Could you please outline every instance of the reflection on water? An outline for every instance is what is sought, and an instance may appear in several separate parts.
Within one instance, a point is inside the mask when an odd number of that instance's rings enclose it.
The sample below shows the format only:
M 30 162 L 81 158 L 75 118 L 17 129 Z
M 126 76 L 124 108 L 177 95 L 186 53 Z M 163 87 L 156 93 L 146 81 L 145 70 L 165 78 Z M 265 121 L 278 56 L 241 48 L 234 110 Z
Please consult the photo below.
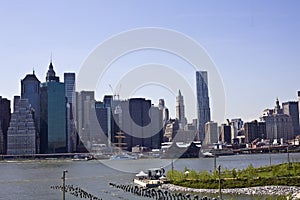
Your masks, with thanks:
M 0 199 L 12 200 L 19 199 L 30 200 L 35 199 L 52 200 L 61 198 L 61 192 L 49 189 L 51 185 L 60 185 L 61 181 L 62 171 L 67 169 L 66 179 L 66 183 L 78 186 L 92 194 L 103 199 L 147 199 L 130 194 L 114 188 L 109 187 L 108 182 L 127 184 L 131 184 L 135 173 L 149 168 L 165 166 L 166 170 L 171 169 L 171 159 L 139 159 L 137 160 L 114 160 L 92 161 L 51 160 L 43 160 L 10 162 L 6 161 L 0 162 Z M 255 154 L 253 155 L 238 155 L 221 157 L 217 158 L 217 165 L 221 164 L 223 169 L 245 168 L 251 163 L 254 167 L 266 165 L 269 165 L 271 156 L 271 164 L 277 164 L 287 162 L 287 154 Z M 190 169 L 201 170 L 212 170 L 214 166 L 214 158 L 201 158 L 199 159 L 185 159 L 173 160 L 174 169 L 183 170 L 185 166 Z M 290 160 L 300 162 L 300 153 L 290 154 Z M 254 197 L 236 196 L 233 199 L 251 199 Z M 73 196 L 66 194 L 66 199 L 73 199 Z

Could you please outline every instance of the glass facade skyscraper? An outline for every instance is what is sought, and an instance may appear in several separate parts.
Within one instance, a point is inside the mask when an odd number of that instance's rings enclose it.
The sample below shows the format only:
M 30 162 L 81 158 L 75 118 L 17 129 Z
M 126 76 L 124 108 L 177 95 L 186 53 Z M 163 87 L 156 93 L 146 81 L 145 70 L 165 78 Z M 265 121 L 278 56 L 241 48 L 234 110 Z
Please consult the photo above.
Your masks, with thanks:
M 65 94 L 66 95 L 67 105 L 67 148 L 68 152 L 72 152 L 76 150 L 76 142 L 77 136 L 75 127 L 76 117 L 76 102 L 75 83 L 75 73 L 64 73 Z
M 207 72 L 205 71 L 196 71 L 196 80 L 197 100 L 197 108 L 198 122 L 198 126 L 199 138 L 202 142 L 205 138 L 205 124 L 211 120 L 210 113 L 209 99 L 208 90 L 208 79 Z
M 75 73 L 64 73 L 64 78 L 65 90 L 65 94 L 67 98 L 67 102 L 71 104 L 72 104 L 72 112 L 74 113 L 74 117 L 76 115 L 75 110 L 76 106 L 76 102 L 75 87 Z
M 49 69 L 46 78 L 47 82 L 41 84 L 41 119 L 41 134 L 40 149 L 41 153 L 51 153 L 66 152 L 66 140 L 67 136 L 66 131 L 67 131 L 66 114 L 66 105 L 65 84 L 60 82 L 58 77 L 56 77 L 53 68 L 52 62 L 50 62 Z

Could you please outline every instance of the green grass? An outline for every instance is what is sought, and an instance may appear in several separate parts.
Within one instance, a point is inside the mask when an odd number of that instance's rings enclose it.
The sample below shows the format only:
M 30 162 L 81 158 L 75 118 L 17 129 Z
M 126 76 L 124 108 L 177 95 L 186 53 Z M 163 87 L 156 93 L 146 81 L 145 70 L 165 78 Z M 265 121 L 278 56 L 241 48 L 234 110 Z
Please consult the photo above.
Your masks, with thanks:
M 221 176 L 222 188 L 236 188 L 249 187 L 262 186 L 273 185 L 296 186 L 300 186 L 300 162 L 294 162 L 289 165 L 287 163 L 283 164 L 260 167 L 261 168 L 254 168 L 251 164 L 245 169 L 241 170 L 231 169 L 233 170 L 223 169 L 221 172 Z M 213 189 L 217 189 L 219 185 L 219 177 L 217 172 L 210 173 L 206 171 L 202 171 L 188 170 L 186 167 L 183 171 L 171 170 L 167 172 L 167 177 L 170 182 L 174 184 L 186 187 L 197 188 Z M 189 175 L 185 175 L 185 171 L 189 171 Z

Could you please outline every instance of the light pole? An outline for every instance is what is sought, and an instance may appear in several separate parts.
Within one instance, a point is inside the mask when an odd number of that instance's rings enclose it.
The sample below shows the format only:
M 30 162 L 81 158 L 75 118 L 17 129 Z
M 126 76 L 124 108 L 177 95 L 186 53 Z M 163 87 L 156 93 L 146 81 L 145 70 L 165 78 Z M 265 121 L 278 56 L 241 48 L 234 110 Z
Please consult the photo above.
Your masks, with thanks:
M 172 176 L 171 180 L 173 181 L 173 177 L 174 165 L 173 160 L 172 158 L 171 169 L 171 174 L 172 172 L 171 178 Z
M 221 187 L 221 165 L 218 165 L 218 169 L 219 181 L 219 192 L 220 200 L 222 200 L 222 196 Z
M 66 192 L 65 187 L 65 179 L 66 173 L 69 171 L 65 170 L 63 171 L 62 182 L 62 200 L 65 200 L 65 190 Z
M 288 174 L 290 177 L 290 160 L 289 149 L 289 145 L 288 143 L 287 149 L 288 163 Z
M 270 167 L 272 163 L 271 158 L 271 154 L 270 150 L 271 152 L 270 148 L 271 150 L 270 143 L 268 149 L 269 147 L 269 161 Z
M 216 154 L 214 154 L 214 173 L 216 170 Z

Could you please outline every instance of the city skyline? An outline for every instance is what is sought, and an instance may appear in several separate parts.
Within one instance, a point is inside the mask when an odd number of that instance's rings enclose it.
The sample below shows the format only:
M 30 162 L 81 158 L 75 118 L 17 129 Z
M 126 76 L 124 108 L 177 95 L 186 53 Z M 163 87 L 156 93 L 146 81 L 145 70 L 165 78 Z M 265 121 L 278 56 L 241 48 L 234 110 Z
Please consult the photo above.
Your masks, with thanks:
M 172 141 L 184 141 L 189 138 L 188 142 L 198 138 L 203 142 L 209 144 L 219 141 L 219 130 L 225 142 L 225 135 L 231 134 L 231 140 L 233 144 L 248 143 L 259 138 L 273 140 L 275 144 L 280 140 L 280 144 L 297 136 L 299 128 L 299 102 L 292 102 L 282 103 L 282 109 L 278 97 L 276 100 L 274 109 L 265 109 L 260 119 L 263 123 L 257 125 L 257 120 L 245 124 L 241 118 L 227 120 L 227 125 L 230 125 L 230 132 L 218 127 L 218 123 L 211 121 L 208 88 L 208 75 L 206 71 L 196 71 L 198 111 L 198 119 L 190 124 L 186 124 L 184 112 L 184 99 L 179 89 L 176 101 L 176 119 L 170 119 L 165 126 L 164 111 L 164 102 L 160 99 L 160 105 L 154 106 L 150 99 L 140 98 L 131 98 L 127 100 L 113 99 L 113 95 L 104 96 L 103 101 L 97 101 L 94 97 L 94 91 L 81 91 L 75 95 L 75 73 L 64 73 L 64 82 L 60 82 L 51 60 L 45 77 L 46 82 L 40 83 L 34 72 L 27 74 L 21 82 L 21 96 L 15 96 L 13 103 L 14 110 L 12 114 L 7 136 L 7 149 L 10 154 L 25 152 L 53 153 L 58 152 L 71 152 L 84 148 L 89 151 L 94 150 L 98 144 L 115 144 L 120 148 L 134 151 L 133 147 L 141 145 L 150 148 L 158 149 L 162 141 L 170 141 L 168 136 L 172 135 Z M 72 114 L 72 102 L 78 102 L 80 106 L 74 109 L 78 116 Z M 23 147 L 19 136 L 26 138 L 28 148 Z M 77 127 L 80 143 L 77 142 L 76 122 L 79 126 Z M 115 138 L 125 138 L 124 142 Z M 76 101 L 71 99 L 76 96 Z M 4 134 L 2 138 L 6 138 Z
M 51 2 L 40 3 L 36 1 L 25 2 L 1 2 L 1 23 L 3 30 L 0 35 L 2 45 L 0 52 L 3 57 L 0 61 L 0 66 L 3 73 L 0 80 L 0 96 L 7 98 L 12 101 L 14 95 L 20 95 L 20 80 L 34 69 L 39 80 L 43 81 L 49 63 L 51 51 L 53 55 L 53 60 L 58 76 L 62 77 L 64 72 L 79 72 L 81 64 L 93 49 L 107 38 L 124 31 L 140 27 L 158 27 L 172 29 L 183 33 L 192 38 L 204 47 L 215 63 L 224 84 L 226 99 L 226 118 L 242 117 L 246 121 L 257 119 L 264 109 L 273 106 L 274 99 L 278 96 L 281 102 L 297 100 L 297 92 L 300 88 L 297 84 L 300 60 L 296 57 L 299 50 L 299 14 L 297 10 L 299 2 L 293 1 L 289 4 L 283 2 L 259 1 L 247 1 L 242 3 L 234 1 L 214 3 L 205 1 L 191 2 L 187 5 L 180 2 L 146 3 L 135 2 L 126 10 L 121 10 L 123 2 L 102 2 L 92 1 L 88 3 L 75 2 L 71 6 L 66 2 Z M 165 62 L 171 57 L 160 52 L 146 52 L 142 54 L 131 55 L 121 63 L 116 63 L 115 68 L 107 79 L 114 77 L 113 81 L 122 77 L 122 73 L 126 72 L 138 64 L 152 62 Z M 186 77 L 191 79 L 190 84 L 195 87 L 194 72 L 186 71 L 179 66 L 189 67 L 174 58 L 167 62 Z M 169 109 L 172 117 L 175 118 L 175 100 L 176 94 L 167 94 L 165 99 L 166 105 Z M 146 88 L 137 95 L 152 99 L 156 105 L 162 96 L 157 97 L 152 88 Z M 111 82 L 107 81 L 96 94 L 96 98 L 101 99 L 106 94 L 112 94 L 108 86 Z M 193 106 L 185 105 L 186 115 L 189 121 L 196 117 L 196 110 Z M 215 106 L 211 104 L 212 120 L 215 120 L 213 112 Z M 50 14 L 50 11 L 55 11 L 55 15 Z M 133 60 L 138 57 L 138 62 Z M 216 120 L 220 123 L 224 122 Z

